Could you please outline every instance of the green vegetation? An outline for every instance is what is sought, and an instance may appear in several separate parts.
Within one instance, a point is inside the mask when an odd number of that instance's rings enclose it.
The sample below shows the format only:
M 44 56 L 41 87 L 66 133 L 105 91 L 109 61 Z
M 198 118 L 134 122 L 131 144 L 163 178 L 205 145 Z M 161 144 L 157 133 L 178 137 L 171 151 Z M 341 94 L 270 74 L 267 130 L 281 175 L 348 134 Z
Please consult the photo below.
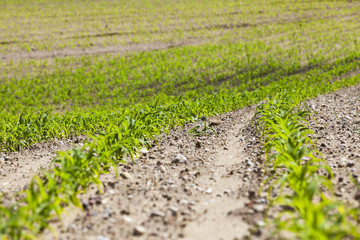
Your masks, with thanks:
M 151 3 L 145 0 L 136 11 L 143 14 L 144 18 L 136 18 L 144 24 L 155 24 L 160 19 L 151 14 L 165 12 L 163 23 L 174 20 L 169 16 L 181 10 L 181 17 L 192 16 L 191 23 L 184 24 L 188 27 L 197 25 L 195 19 L 208 24 L 218 24 L 222 32 L 220 41 L 212 37 L 208 41 L 196 46 L 188 46 L 158 51 L 131 53 L 120 56 L 109 55 L 57 58 L 53 59 L 9 61 L 0 63 L 0 107 L 0 151 L 15 151 L 39 141 L 46 141 L 53 138 L 66 138 L 78 134 L 96 134 L 110 124 L 117 122 L 114 112 L 126 112 L 128 108 L 139 107 L 159 96 L 181 96 L 188 99 L 199 96 L 203 96 L 231 89 L 235 92 L 251 91 L 264 86 L 272 88 L 282 87 L 289 82 L 313 78 L 314 82 L 326 80 L 331 81 L 356 71 L 359 67 L 360 51 L 360 31 L 356 31 L 359 18 L 360 4 L 356 2 L 336 1 L 329 2 L 315 1 L 305 3 L 296 1 L 286 4 L 269 1 L 260 1 L 254 5 L 252 1 L 240 2 L 224 1 L 194 1 L 165 2 L 160 6 L 152 5 L 157 11 L 146 10 Z M 91 21 L 101 21 L 102 18 L 94 18 L 94 13 L 108 17 L 103 11 L 111 11 L 110 16 L 126 12 L 126 16 L 134 10 L 137 1 L 127 1 L 127 9 L 122 4 L 113 2 L 106 6 L 100 1 L 63 3 L 59 1 L 46 1 L 36 4 L 4 1 L 3 15 L 33 22 L 35 17 L 41 21 L 33 26 L 38 26 L 50 18 L 56 20 L 48 30 L 64 27 L 58 16 L 63 14 L 66 18 L 85 19 L 90 14 Z M 222 23 L 241 24 L 245 20 L 251 22 L 255 22 L 257 26 L 248 26 L 228 28 Z M 232 21 L 214 18 L 209 22 L 210 13 L 221 18 L 230 17 Z M 4 22 L 0 24 L 5 29 L 8 25 Z M 17 31 L 7 31 L 11 34 L 17 34 Z M 95 32 L 90 23 L 88 27 Z M 71 34 L 80 34 L 77 30 Z M 9 18 L 2 17 L 3 22 Z M 276 11 L 268 10 L 269 6 Z M 44 44 L 48 41 L 41 38 Z M 52 8 L 55 4 L 60 8 Z
M 0 208 L 0 217 L 2 221 L 1 236 L 11 236 L 11 239 L 18 239 L 33 236 L 48 225 L 48 220 L 56 215 L 60 216 L 64 206 L 70 203 L 79 206 L 78 194 L 86 190 L 87 186 L 92 183 L 99 184 L 99 175 L 108 172 L 110 166 L 115 168 L 127 157 L 134 157 L 140 147 L 150 147 L 151 140 L 155 140 L 158 135 L 177 125 L 181 125 L 189 121 L 199 118 L 204 115 L 209 116 L 252 104 L 275 92 L 278 87 L 269 85 L 258 89 L 252 92 L 235 92 L 225 90 L 219 93 L 190 100 L 179 98 L 172 99 L 168 98 L 160 100 L 160 98 L 142 108 L 137 108 L 114 114 L 113 122 L 118 122 L 107 127 L 106 131 L 94 137 L 94 141 L 85 145 L 82 149 L 62 153 L 53 162 L 58 164 L 51 173 L 44 173 L 44 177 L 34 177 L 29 189 L 24 192 L 25 198 L 11 206 Z M 312 78 L 300 83 L 296 81 L 286 88 L 290 95 L 296 96 L 301 92 L 303 97 L 312 97 L 350 85 L 360 83 L 360 76 L 358 76 L 343 79 L 329 84 L 327 80 L 314 83 Z M 304 86 L 311 86 L 312 87 L 303 92 Z
M 277 155 L 268 158 L 271 167 L 284 166 L 290 171 L 279 183 L 282 187 L 290 186 L 294 195 L 277 197 L 273 203 L 280 203 L 312 213 L 316 211 L 320 219 L 327 221 L 325 229 L 320 228 L 324 222 L 313 222 L 301 211 L 292 212 L 288 224 L 278 221 L 280 229 L 293 230 L 299 238 L 307 239 L 315 237 L 321 239 L 332 234 L 338 237 L 349 235 L 359 237 L 346 217 L 348 210 L 340 211 L 342 205 L 321 195 L 320 186 L 329 186 L 328 181 L 316 173 L 322 162 L 311 154 L 310 129 L 305 128 L 303 113 L 291 111 L 295 105 L 290 101 L 315 97 L 321 94 L 359 83 L 360 55 L 360 32 L 358 28 L 360 3 L 355 1 L 293 1 L 283 2 L 269 0 L 249 1 L 189 0 L 169 1 L 108 1 L 36 1 L 12 1 L 0 0 L 0 49 L 6 61 L 0 63 L 0 151 L 17 151 L 38 142 L 86 134 L 93 139 L 81 149 L 60 153 L 49 170 L 35 177 L 27 190 L 19 194 L 19 201 L 12 205 L 0 206 L 0 239 L 15 239 L 32 238 L 49 226 L 49 219 L 59 217 L 69 203 L 81 207 L 77 196 L 93 183 L 99 185 L 99 175 L 106 173 L 126 158 L 133 158 L 141 147 L 147 147 L 163 133 L 176 126 L 180 126 L 204 116 L 219 114 L 259 102 L 280 91 L 286 92 L 289 99 L 273 100 L 274 105 L 265 105 L 260 112 L 268 155 L 277 150 Z M 121 55 L 82 56 L 36 60 L 22 59 L 12 62 L 13 56 L 27 52 L 63 50 L 123 45 L 130 48 L 136 44 L 153 49 L 159 44 L 180 43 L 187 45 L 158 51 L 132 52 Z M 204 134 L 208 127 L 205 121 L 203 129 L 194 129 L 193 134 Z M 302 166 L 300 159 L 306 154 L 312 160 Z M 314 196 L 322 198 L 325 205 L 315 203 Z M 309 177 L 299 185 L 294 181 L 305 176 Z M 309 202 L 314 203 L 312 209 L 306 207 Z M 300 196 L 308 201 L 298 201 Z M 303 170 L 304 175 L 296 175 Z
M 286 2 L 259 0 L 255 1 L 187 0 L 141 0 L 141 2 L 134 0 L 109 1 L 93 0 L 66 1 L 56 0 L 1 0 L 0 31 L 0 52 L 5 53 L 24 51 L 29 52 L 36 51 L 106 47 L 114 45 L 127 45 L 146 44 L 161 45 L 161 43 L 182 44 L 206 41 L 216 41 L 231 40 L 252 41 L 257 35 L 261 38 L 278 38 L 286 41 L 292 34 L 298 38 L 306 38 L 304 30 L 312 31 L 317 34 L 325 35 L 330 32 L 317 26 L 324 24 L 345 34 L 349 31 L 357 29 L 359 20 L 359 2 L 337 1 L 304 1 L 290 0 Z
M 329 198 L 325 193 L 325 189 L 332 192 L 333 187 L 330 180 L 333 175 L 330 168 L 323 159 L 316 157 L 315 145 L 309 135 L 315 134 L 309 128 L 306 120 L 311 113 L 300 109 L 300 101 L 304 95 L 300 93 L 295 95 L 283 94 L 275 97 L 259 107 L 255 115 L 258 119 L 258 123 L 264 143 L 264 147 L 268 169 L 275 173 L 272 177 L 272 183 L 269 188 L 269 194 L 271 201 L 271 205 L 281 206 L 283 209 L 275 221 L 277 234 L 285 230 L 294 233 L 295 239 L 343 239 L 351 237 L 350 239 L 360 239 L 360 233 L 356 226 L 360 212 L 356 209 L 349 209 L 333 196 Z M 273 197 L 272 190 L 277 188 L 281 191 Z M 290 193 L 283 189 L 291 189 Z

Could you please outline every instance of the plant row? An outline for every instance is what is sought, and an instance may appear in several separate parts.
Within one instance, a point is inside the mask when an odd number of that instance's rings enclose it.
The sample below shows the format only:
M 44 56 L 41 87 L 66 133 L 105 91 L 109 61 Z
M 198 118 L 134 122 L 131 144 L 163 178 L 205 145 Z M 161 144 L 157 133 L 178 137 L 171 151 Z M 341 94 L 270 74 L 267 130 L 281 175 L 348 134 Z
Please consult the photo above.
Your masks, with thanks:
M 94 46 L 125 45 L 131 43 L 176 42 L 219 38 L 232 39 L 236 37 L 245 38 L 249 37 L 256 38 L 256 31 L 266 35 L 273 26 L 294 23 L 304 26 L 311 25 L 318 20 L 337 20 L 355 14 L 359 11 L 359 4 L 342 1 L 321 2 L 317 0 L 305 3 L 301 1 L 291 1 L 291 4 L 270 0 L 257 1 L 255 5 L 251 0 L 239 2 L 234 1 L 226 2 L 218 0 L 201 0 L 195 2 L 188 0 L 154 2 L 147 0 L 121 2 L 83 1 L 19 1 L 3 2 L 0 11 L 0 30 L 2 34 L 0 38 L 0 52 L 9 53 L 16 51 L 38 51 L 68 48 L 90 48 Z M 287 28 L 292 29 L 288 24 Z
M 22 193 L 18 193 L 20 200 L 13 204 L 0 206 L 0 239 L 29 239 L 34 237 L 46 228 L 50 228 L 49 221 L 54 218 L 60 218 L 62 213 L 70 203 L 81 207 L 78 194 L 85 191 L 89 185 L 93 183 L 100 186 L 99 176 L 108 172 L 111 166 L 117 169 L 118 164 L 126 159 L 132 158 L 138 153 L 138 149 L 144 147 L 149 148 L 152 142 L 157 140 L 160 134 L 166 133 L 169 129 L 198 119 L 202 116 L 209 116 L 229 111 L 255 103 L 264 99 L 280 89 L 278 85 L 269 85 L 260 87 L 252 92 L 240 92 L 224 90 L 218 93 L 191 99 L 163 97 L 159 97 L 152 102 L 137 108 L 116 113 L 117 120 L 111 123 L 104 131 L 92 136 L 93 140 L 85 145 L 82 149 L 76 149 L 71 151 L 60 153 L 48 170 L 34 177 L 28 189 Z M 312 97 L 347 86 L 356 84 L 360 82 L 360 75 L 346 78 L 330 83 L 326 80 L 316 82 L 311 79 L 304 79 L 303 82 L 296 81 L 284 83 L 282 89 L 294 95 L 301 93 L 304 98 Z
M 166 99 L 169 92 L 163 89 L 157 93 L 152 94 L 142 99 L 139 95 L 137 104 L 124 103 L 130 99 L 119 97 L 113 100 L 110 106 L 106 107 L 85 109 L 81 109 L 63 114 L 54 114 L 47 110 L 42 112 L 40 107 L 36 112 L 23 112 L 20 116 L 3 112 L 0 122 L 0 151 L 16 151 L 22 148 L 28 147 L 37 142 L 46 141 L 56 138 L 69 138 L 72 136 L 80 134 L 96 134 L 107 132 L 105 128 L 111 124 L 117 125 L 122 122 L 125 115 L 132 111 L 144 108 L 151 98 Z M 204 83 L 197 81 L 186 83 L 182 86 L 178 86 L 175 81 L 171 89 L 176 89 L 183 98 L 190 100 L 197 97 L 217 93 L 225 92 L 229 94 L 231 90 L 235 95 L 242 92 L 254 92 L 251 94 L 258 94 L 258 92 L 267 92 L 271 89 L 276 89 L 281 88 L 285 85 L 292 86 L 302 84 L 306 87 L 312 84 L 328 84 L 342 76 L 355 71 L 360 67 L 359 54 L 353 53 L 343 58 L 333 61 L 335 62 L 321 64 L 323 60 L 315 61 L 305 69 L 296 64 L 280 66 L 277 62 L 273 66 L 263 67 L 259 69 L 249 70 L 241 74 L 231 76 L 231 78 L 222 75 L 216 76 L 218 80 L 212 82 Z M 226 81 L 221 85 L 217 85 L 217 81 L 222 81 L 222 77 L 227 77 Z M 141 90 L 137 90 L 137 94 L 144 94 Z M 167 83 L 164 83 L 161 87 L 166 88 Z M 191 76 L 185 75 L 184 77 L 192 78 Z M 18 104 L 20 108 L 24 104 Z M 178 97 L 170 97 L 176 99 Z M 10 101 L 11 97 L 7 99 Z
M 320 156 L 311 137 L 314 133 L 309 127 L 307 120 L 311 114 L 304 105 L 300 105 L 305 96 L 301 92 L 297 95 L 285 92 L 272 98 L 258 108 L 255 116 L 258 120 L 257 124 L 263 140 L 267 171 L 274 173 L 263 182 L 268 185 L 268 195 L 271 200 L 270 206 L 280 209 L 278 214 L 273 222 L 277 238 L 291 237 L 297 239 L 360 239 L 360 232 L 358 220 L 360 216 L 360 209 L 352 209 L 342 202 L 336 199 L 333 194 L 333 186 L 330 179 L 333 175 L 331 169 Z M 286 232 L 292 235 L 284 235 Z

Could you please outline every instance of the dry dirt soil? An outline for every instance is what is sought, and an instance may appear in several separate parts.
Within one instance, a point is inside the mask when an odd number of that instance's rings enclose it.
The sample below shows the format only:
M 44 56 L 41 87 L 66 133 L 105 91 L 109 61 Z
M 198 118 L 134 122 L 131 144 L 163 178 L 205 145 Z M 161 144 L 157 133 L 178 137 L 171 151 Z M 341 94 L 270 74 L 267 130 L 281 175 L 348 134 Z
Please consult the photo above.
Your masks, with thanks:
M 135 165 L 130 162 L 119 166 L 120 177 L 116 177 L 114 172 L 101 177 L 103 184 L 101 195 L 94 185 L 87 193 L 80 196 L 84 210 L 69 208 L 62 223 L 54 221 L 53 226 L 59 233 L 56 237 L 49 232 L 45 232 L 40 239 L 93 239 L 97 240 L 118 239 L 207 239 L 211 240 L 242 239 L 267 239 L 271 230 L 264 226 L 264 214 L 267 207 L 266 193 L 258 193 L 264 176 L 263 159 L 261 152 L 261 143 L 252 121 L 256 105 L 207 119 L 218 136 L 209 131 L 209 135 L 195 137 L 188 134 L 193 127 L 204 124 L 201 121 L 173 130 L 150 149 L 142 149 Z M 316 113 L 314 119 L 310 120 L 312 128 L 316 133 L 315 139 L 319 149 L 334 172 L 333 182 L 336 187 L 336 197 L 354 207 L 359 207 L 360 193 L 350 180 L 350 176 L 360 181 L 360 139 L 359 135 L 360 123 L 360 85 L 357 85 L 307 101 L 308 105 Z M 36 149 L 0 156 L 2 172 L 1 181 L 1 190 L 7 192 L 12 192 L 25 187 L 34 171 L 39 166 L 47 167 L 55 155 L 54 151 L 70 149 L 75 145 L 68 141 L 63 143 L 39 144 Z
M 119 55 L 130 52 L 149 51 L 153 51 L 173 48 L 176 47 L 191 45 L 197 45 L 207 40 L 190 40 L 188 41 L 181 41 L 173 43 L 164 43 L 160 42 L 141 44 L 129 43 L 131 44 L 123 45 L 99 46 L 88 48 L 80 48 L 80 47 L 72 49 L 61 49 L 53 51 L 37 51 L 27 52 L 23 51 L 0 54 L 0 60 L 4 62 L 23 60 L 38 59 L 47 59 L 67 57 L 73 56 L 76 57 L 88 55 L 99 55 L 104 54 Z

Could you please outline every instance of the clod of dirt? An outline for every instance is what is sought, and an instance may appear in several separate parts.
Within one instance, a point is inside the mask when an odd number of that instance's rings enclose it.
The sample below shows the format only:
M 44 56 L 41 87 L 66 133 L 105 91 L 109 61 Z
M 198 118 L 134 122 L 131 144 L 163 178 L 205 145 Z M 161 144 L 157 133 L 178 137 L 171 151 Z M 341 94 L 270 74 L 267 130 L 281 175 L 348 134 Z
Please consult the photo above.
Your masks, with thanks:
M 360 201 L 360 192 L 357 192 L 355 195 L 355 200 Z
M 248 196 L 250 200 L 255 198 L 256 194 L 256 192 L 252 190 L 251 189 L 248 193 Z
M 353 160 L 349 160 L 347 163 L 347 167 L 351 167 L 355 166 L 355 161 Z
M 216 126 L 221 124 L 223 122 L 220 120 L 214 120 L 210 121 L 209 127 L 210 126 Z

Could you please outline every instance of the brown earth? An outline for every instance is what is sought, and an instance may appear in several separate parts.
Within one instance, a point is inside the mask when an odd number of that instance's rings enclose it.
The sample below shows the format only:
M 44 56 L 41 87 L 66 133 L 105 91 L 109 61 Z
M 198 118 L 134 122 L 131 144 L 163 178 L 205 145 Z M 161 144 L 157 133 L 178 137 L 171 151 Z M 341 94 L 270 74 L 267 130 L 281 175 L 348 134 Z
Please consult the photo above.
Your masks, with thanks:
M 234 210 L 245 208 L 245 203 L 248 203 L 247 193 L 257 189 L 261 180 L 259 165 L 256 160 L 260 142 L 247 131 L 243 132 L 254 113 L 254 106 L 209 119 L 218 135 L 217 137 L 209 131 L 209 136 L 194 137 L 189 135 L 189 130 L 203 122 L 188 124 L 183 128 L 171 131 L 168 135 L 163 137 L 162 141 L 148 151 L 144 149 L 136 165 L 126 164 L 119 167 L 122 177 L 116 178 L 115 173 L 102 176 L 104 187 L 104 194 L 98 194 L 95 187 L 81 198 L 86 210 L 78 215 L 71 224 L 66 227 L 60 235 L 59 239 L 100 239 L 100 235 L 117 239 L 176 239 L 180 238 L 191 239 L 217 239 L 222 238 L 226 239 L 241 238 L 248 233 L 248 224 L 235 214 Z M 144 234 L 135 231 L 140 225 L 146 229 Z M 246 169 L 246 165 L 251 165 L 253 170 Z
M 56 156 L 57 152 L 70 150 L 79 145 L 80 143 L 85 138 L 80 136 L 74 139 L 54 140 L 47 143 L 38 143 L 33 145 L 28 149 L 23 150 L 19 152 L 5 153 L 0 153 L 0 192 L 11 195 L 23 189 L 26 185 L 30 183 L 32 176 L 41 171 L 41 169 L 47 169 L 52 161 Z
M 25 51 L 10 53 L 0 54 L 0 60 L 4 62 L 21 60 L 38 59 L 57 58 L 73 56 L 76 57 L 87 55 L 95 55 L 110 54 L 114 55 L 127 53 L 128 52 L 149 51 L 160 50 L 189 45 L 197 45 L 207 40 L 189 40 L 180 42 L 172 43 L 157 42 L 153 43 L 139 44 L 116 45 L 106 46 L 96 46 L 89 48 L 80 48 L 82 47 L 72 49 L 68 48 L 51 51 L 37 51 L 25 52 Z
M 264 224 L 264 215 L 267 205 L 265 193 L 258 194 L 263 178 L 263 171 L 260 140 L 255 132 L 252 120 L 256 106 L 252 106 L 208 119 L 218 136 L 211 131 L 205 136 L 190 136 L 189 131 L 196 126 L 202 126 L 203 122 L 192 123 L 178 129 L 173 130 L 149 150 L 142 149 L 135 165 L 130 162 L 119 166 L 120 177 L 116 177 L 114 172 L 101 176 L 103 194 L 99 194 L 96 187 L 92 186 L 86 194 L 80 196 L 84 210 L 69 208 L 69 215 L 64 218 L 63 224 L 54 222 L 53 225 L 59 235 L 55 237 L 47 231 L 39 237 L 43 239 L 203 239 L 242 239 L 250 234 L 250 239 L 267 239 L 270 231 Z M 350 176 L 360 182 L 360 151 L 359 147 L 360 111 L 360 85 L 319 97 L 308 101 L 309 108 L 318 112 L 310 123 L 316 134 L 317 145 L 335 174 L 333 180 L 336 195 L 340 200 L 353 207 L 359 207 L 360 192 L 351 181 Z M 23 161 L 45 167 L 50 164 L 51 156 L 33 160 L 39 150 L 28 150 L 24 152 L 11 155 L 11 159 L 19 158 L 17 169 L 25 178 L 19 182 L 11 173 L 1 177 L 1 183 L 9 182 L 8 189 L 22 189 L 33 172 L 23 173 L 29 167 L 24 166 Z M 64 150 L 72 145 L 65 144 Z M 43 155 L 47 155 L 45 146 Z

